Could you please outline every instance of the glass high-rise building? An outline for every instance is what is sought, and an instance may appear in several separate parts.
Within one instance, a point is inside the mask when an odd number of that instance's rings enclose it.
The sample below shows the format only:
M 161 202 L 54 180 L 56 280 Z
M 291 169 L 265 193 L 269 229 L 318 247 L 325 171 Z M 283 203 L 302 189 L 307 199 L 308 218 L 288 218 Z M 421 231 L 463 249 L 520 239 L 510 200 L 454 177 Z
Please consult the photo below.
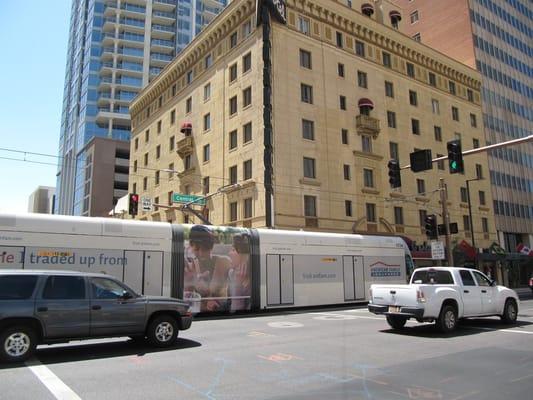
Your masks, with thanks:
M 450 56 L 478 70 L 482 76 L 482 99 L 483 121 L 485 136 L 486 145 L 533 135 L 533 47 L 531 39 L 533 35 L 533 10 L 531 0 L 397 0 L 404 10 L 405 21 L 402 26 L 402 31 L 413 38 Z M 509 252 L 515 252 L 518 244 L 533 245 L 533 143 L 527 143 L 489 151 L 489 171 L 467 171 L 466 179 L 477 176 L 491 181 L 493 204 L 486 204 L 494 213 L 500 242 Z M 471 182 L 471 196 L 477 196 L 476 182 Z M 482 143 L 463 143 L 463 151 Z
M 128 173 L 123 161 L 124 157 L 123 151 L 114 156 L 110 153 L 101 157 L 93 152 L 89 155 L 87 146 L 93 137 L 130 141 L 130 126 L 129 103 L 194 37 L 207 24 L 225 7 L 229 0 L 73 0 L 66 67 L 59 147 L 60 158 L 57 175 L 57 196 L 56 213 L 70 215 L 91 215 L 90 211 L 94 193 L 93 186 L 98 185 L 100 176 L 93 176 L 94 168 L 90 167 L 95 163 L 107 163 L 109 175 L 121 175 L 122 179 L 109 180 L 108 194 L 102 200 L 102 187 L 99 191 L 100 201 L 108 202 L 110 211 L 116 200 L 127 193 L 127 184 L 122 177 Z

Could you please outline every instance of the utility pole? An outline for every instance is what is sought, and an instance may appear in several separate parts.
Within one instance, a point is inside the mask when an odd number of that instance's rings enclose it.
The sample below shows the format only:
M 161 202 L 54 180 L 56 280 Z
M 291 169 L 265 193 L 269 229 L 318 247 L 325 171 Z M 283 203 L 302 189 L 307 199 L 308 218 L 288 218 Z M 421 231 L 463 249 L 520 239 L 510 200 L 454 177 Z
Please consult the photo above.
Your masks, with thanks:
M 440 178 L 439 186 L 440 190 L 440 195 L 442 207 L 442 214 L 445 227 L 445 242 L 447 265 L 450 266 L 453 264 L 452 252 L 451 247 L 450 229 L 449 224 L 450 226 L 450 221 L 447 204 L 447 188 L 443 178 Z

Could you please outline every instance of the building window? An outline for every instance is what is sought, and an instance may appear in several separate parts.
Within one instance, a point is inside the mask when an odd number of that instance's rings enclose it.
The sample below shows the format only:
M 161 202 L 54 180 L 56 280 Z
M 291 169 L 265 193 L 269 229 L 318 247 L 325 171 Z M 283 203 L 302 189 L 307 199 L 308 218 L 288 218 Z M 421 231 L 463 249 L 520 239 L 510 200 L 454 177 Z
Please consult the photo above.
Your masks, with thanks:
M 138 150 L 139 144 L 139 139 L 137 138 L 135 138 L 134 145 L 135 150 Z
M 209 83 L 204 86 L 204 101 L 206 101 L 210 99 L 211 95 L 211 84 Z
M 188 71 L 186 75 L 186 80 L 187 84 L 190 84 L 192 82 L 193 78 L 193 71 Z
M 343 48 L 343 37 L 342 33 L 337 31 L 336 34 L 336 43 L 337 47 Z
M 145 143 L 148 143 L 149 141 L 150 132 L 151 131 L 147 130 L 145 132 Z
M 338 76 L 341 77 L 345 77 L 345 69 L 344 64 L 340 63 L 338 63 Z
M 243 74 L 247 72 L 251 69 L 252 64 L 251 53 L 247 53 L 247 54 L 243 56 L 242 61 L 243 67 Z
M 168 178 L 169 180 L 173 179 L 175 171 L 174 173 L 174 163 L 170 163 L 168 169 L 169 170 L 168 173 Z
M 348 143 L 348 130 L 346 129 L 341 129 L 341 143 L 347 145 Z
M 210 144 L 205 144 L 203 148 L 203 162 L 208 162 L 210 159 Z
M 312 104 L 313 104 L 313 87 L 302 83 L 301 86 L 301 101 L 305 103 Z
M 418 105 L 417 96 L 417 92 L 415 91 L 409 90 L 409 99 L 410 105 L 416 106 Z
M 172 205 L 173 203 L 173 191 L 169 191 L 167 194 L 167 201 L 168 205 Z
M 404 225 L 403 210 L 403 208 L 401 207 L 394 207 L 394 220 L 396 225 Z
M 440 108 L 439 101 L 435 99 L 433 99 L 431 100 L 432 104 L 432 110 L 433 114 L 440 114 Z
M 470 220 L 468 215 L 463 215 L 463 227 L 464 231 L 470 232 L 471 231 L 471 227 Z
M 476 177 L 479 179 L 483 179 L 483 172 L 482 165 L 480 164 L 476 164 L 475 169 L 476 167 Z
M 418 32 L 419 33 L 415 33 L 412 37 L 412 39 L 418 42 L 421 42 L 421 34 Z
M 465 187 L 460 187 L 460 196 L 461 202 L 466 203 L 468 202 L 468 197 L 467 188 Z
M 480 191 L 478 192 L 479 196 L 479 204 L 482 205 L 486 205 L 485 191 L 484 193 L 484 191 Z
M 229 77 L 230 83 L 236 80 L 237 78 L 237 64 L 235 63 L 229 67 Z
M 477 127 L 477 119 L 476 115 L 471 113 L 470 115 L 470 119 L 471 127 Z
M 133 167 L 133 172 L 136 173 L 138 168 L 138 164 L 137 160 L 134 160 Z M 135 192 L 136 191 L 132 192 L 135 193 Z
M 248 180 L 252 178 L 252 161 L 251 159 L 243 162 L 243 180 Z
M 148 187 L 148 179 L 149 178 L 145 177 L 143 179 L 143 191 L 146 191 Z
M 172 110 L 170 114 L 170 123 L 172 126 L 175 122 L 176 113 L 175 110 Z
M 489 232 L 488 223 L 488 219 L 484 217 L 482 217 L 482 229 L 483 233 L 487 233 Z
M 480 144 L 479 139 L 474 138 L 473 141 L 473 148 L 479 148 L 480 146 Z
M 209 113 L 205 115 L 204 114 L 203 121 L 203 125 L 204 131 L 207 131 L 211 129 L 211 122 L 210 113 Z
M 243 217 L 246 219 L 252 218 L 253 216 L 253 206 L 252 199 L 251 197 L 249 198 L 244 199 L 244 206 L 243 213 L 244 213 Z
M 436 86 L 436 75 L 434 73 L 430 72 L 429 71 L 428 76 L 429 84 L 434 87 Z
M 174 96 L 176 95 L 177 89 L 177 85 L 175 84 L 174 83 L 171 89 L 171 95 Z
M 437 162 L 437 166 L 439 170 L 445 170 L 445 165 L 444 160 L 440 160 L 438 161 Z M 442 157 L 444 156 L 442 155 L 437 153 L 437 158 Z
M 304 157 L 303 160 L 303 169 L 304 177 L 314 179 L 316 178 L 315 159 L 306 157 Z
M 310 33 L 310 23 L 309 19 L 299 16 L 298 19 L 298 30 L 304 34 L 307 35 L 311 34 Z
M 237 113 L 237 96 L 233 96 L 229 101 L 229 111 L 230 115 L 233 115 Z
M 386 81 L 385 82 L 385 94 L 387 97 L 394 98 L 394 86 L 392 82 Z
M 252 101 L 252 89 L 253 88 L 249 87 L 243 90 L 243 108 L 251 105 Z
M 302 120 L 302 135 L 304 139 L 313 140 L 314 140 L 314 121 L 303 119 Z
M 346 97 L 341 95 L 339 98 L 339 103 L 341 111 L 342 110 L 346 110 Z
M 236 184 L 237 182 L 237 167 L 236 165 L 229 167 L 229 176 L 230 184 Z
M 233 32 L 230 37 L 230 48 L 235 48 L 233 47 L 237 46 L 238 36 L 237 32 Z
M 420 125 L 419 120 L 415 119 L 411 119 L 411 122 L 412 134 L 419 135 L 420 135 Z
M 410 20 L 411 24 L 413 24 L 419 20 L 419 14 L 417 9 L 410 14 Z
M 366 73 L 362 71 L 358 71 L 357 73 L 358 81 L 358 86 L 362 88 L 366 88 L 368 87 L 367 78 L 367 73 Z
M 363 178 L 364 186 L 369 188 L 373 188 L 374 187 L 373 170 L 364 168 L 366 169 L 363 169 Z
M 398 143 L 393 142 L 389 142 L 389 147 L 390 159 L 397 160 L 399 161 L 399 148 Z
M 159 185 L 160 181 L 160 171 L 158 170 L 156 171 L 155 172 L 155 178 L 154 176 L 155 181 L 155 185 Z
M 407 75 L 412 78 L 416 77 L 415 76 L 415 71 L 414 64 L 408 62 L 406 65 Z
M 316 201 L 316 197 L 312 196 L 304 195 L 304 215 L 307 217 L 317 217 Z
M 452 118 L 455 121 L 459 121 L 459 111 L 457 107 L 452 106 L 451 108 Z
M 467 97 L 470 102 L 473 102 L 474 101 L 474 97 L 473 92 L 471 89 L 467 89 Z
M 343 172 L 344 180 L 351 180 L 350 166 L 345 164 L 343 166 Z
M 252 28 L 251 20 L 247 20 L 242 26 L 242 34 L 243 38 L 247 38 L 246 37 L 251 34 Z
M 345 200 L 345 215 L 348 217 L 352 217 L 352 201 L 348 200 Z
M 236 148 L 237 146 L 238 137 L 237 134 L 237 130 L 234 130 L 229 133 L 229 149 L 231 150 Z
M 455 82 L 451 81 L 447 82 L 449 83 L 449 92 L 454 95 L 456 94 L 456 89 Z
M 243 127 L 243 143 L 247 143 L 251 141 L 252 139 L 252 122 L 247 122 Z
M 391 56 L 389 53 L 382 51 L 383 65 L 386 67 L 391 68 L 392 66 L 391 60 Z
M 148 155 L 150 154 L 146 153 L 144 155 L 144 166 L 147 166 L 148 164 Z
M 229 205 L 230 215 L 229 217 L 230 221 L 236 221 L 237 219 L 238 210 L 238 206 L 237 202 L 231 202 Z
M 425 210 L 419 210 L 419 223 L 422 228 L 425 224 L 425 220 L 427 216 L 427 211 Z
M 425 181 L 422 179 L 418 179 L 416 180 L 417 184 L 417 193 L 423 195 L 425 195 L 426 191 L 425 185 Z
M 362 151 L 366 153 L 372 153 L 372 140 L 371 136 L 367 135 L 361 135 L 362 145 Z
M 192 158 L 190 154 L 189 154 L 185 156 L 184 161 L 184 170 L 190 170 L 192 167 Z
M 213 59 L 212 54 L 210 54 L 206 56 L 204 60 L 204 65 L 205 69 L 209 68 L 212 64 L 213 63 Z
M 377 222 L 376 215 L 376 208 L 375 204 L 371 203 L 366 203 L 366 216 L 367 222 L 369 222 L 373 223 Z
M 312 69 L 312 59 L 311 52 L 304 50 L 300 49 L 300 66 L 304 68 L 311 69 Z
M 442 132 L 441 127 L 437 126 L 434 126 L 434 136 L 436 141 L 442 142 Z
M 185 112 L 187 114 L 191 112 L 192 110 L 192 97 L 190 97 L 186 99 L 186 103 Z
M 137 184 L 135 183 L 133 183 L 132 188 L 133 192 L 131 193 L 137 193 Z
M 205 196 L 206 195 L 210 192 L 210 180 L 209 176 L 202 178 L 202 192 Z
M 361 57 L 365 57 L 365 46 L 364 42 L 358 41 L 356 39 L 355 44 L 355 49 L 356 55 Z
M 161 145 L 157 145 L 156 148 L 156 159 L 159 159 L 161 154 Z

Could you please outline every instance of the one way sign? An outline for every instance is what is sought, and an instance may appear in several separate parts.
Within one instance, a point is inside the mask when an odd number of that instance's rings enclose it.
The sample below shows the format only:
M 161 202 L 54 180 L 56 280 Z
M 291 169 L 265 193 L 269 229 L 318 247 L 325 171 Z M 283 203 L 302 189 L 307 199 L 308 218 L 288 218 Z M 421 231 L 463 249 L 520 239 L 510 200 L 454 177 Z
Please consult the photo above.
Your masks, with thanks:
M 142 210 L 145 211 L 152 211 L 152 202 L 151 198 L 147 197 L 142 197 L 141 201 L 142 203 Z

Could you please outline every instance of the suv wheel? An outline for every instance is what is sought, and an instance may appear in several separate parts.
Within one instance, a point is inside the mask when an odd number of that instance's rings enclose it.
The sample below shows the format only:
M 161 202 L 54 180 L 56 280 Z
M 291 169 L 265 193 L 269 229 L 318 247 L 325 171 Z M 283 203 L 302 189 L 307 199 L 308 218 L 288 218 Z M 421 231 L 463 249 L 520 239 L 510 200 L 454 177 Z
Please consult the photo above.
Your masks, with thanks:
M 512 324 L 516 322 L 518 313 L 517 311 L 517 307 L 516 302 L 512 299 L 507 299 L 504 308 L 503 313 L 501 316 L 502 321 L 507 324 Z
M 456 329 L 457 325 L 457 311 L 453 306 L 449 305 L 442 306 L 441 312 L 436 322 L 436 326 L 438 330 L 444 333 L 449 333 Z
M 167 315 L 163 315 L 155 318 L 151 321 L 148 327 L 147 332 L 147 336 L 150 343 L 155 346 L 160 347 L 165 347 L 170 346 L 175 343 L 178 335 L 178 328 L 176 319 L 171 316 Z
M 16 326 L 5 329 L 0 335 L 0 343 L 1 347 L 0 352 L 0 359 L 10 362 L 21 362 L 27 360 L 33 353 L 36 347 L 36 334 L 32 328 L 25 326 Z

